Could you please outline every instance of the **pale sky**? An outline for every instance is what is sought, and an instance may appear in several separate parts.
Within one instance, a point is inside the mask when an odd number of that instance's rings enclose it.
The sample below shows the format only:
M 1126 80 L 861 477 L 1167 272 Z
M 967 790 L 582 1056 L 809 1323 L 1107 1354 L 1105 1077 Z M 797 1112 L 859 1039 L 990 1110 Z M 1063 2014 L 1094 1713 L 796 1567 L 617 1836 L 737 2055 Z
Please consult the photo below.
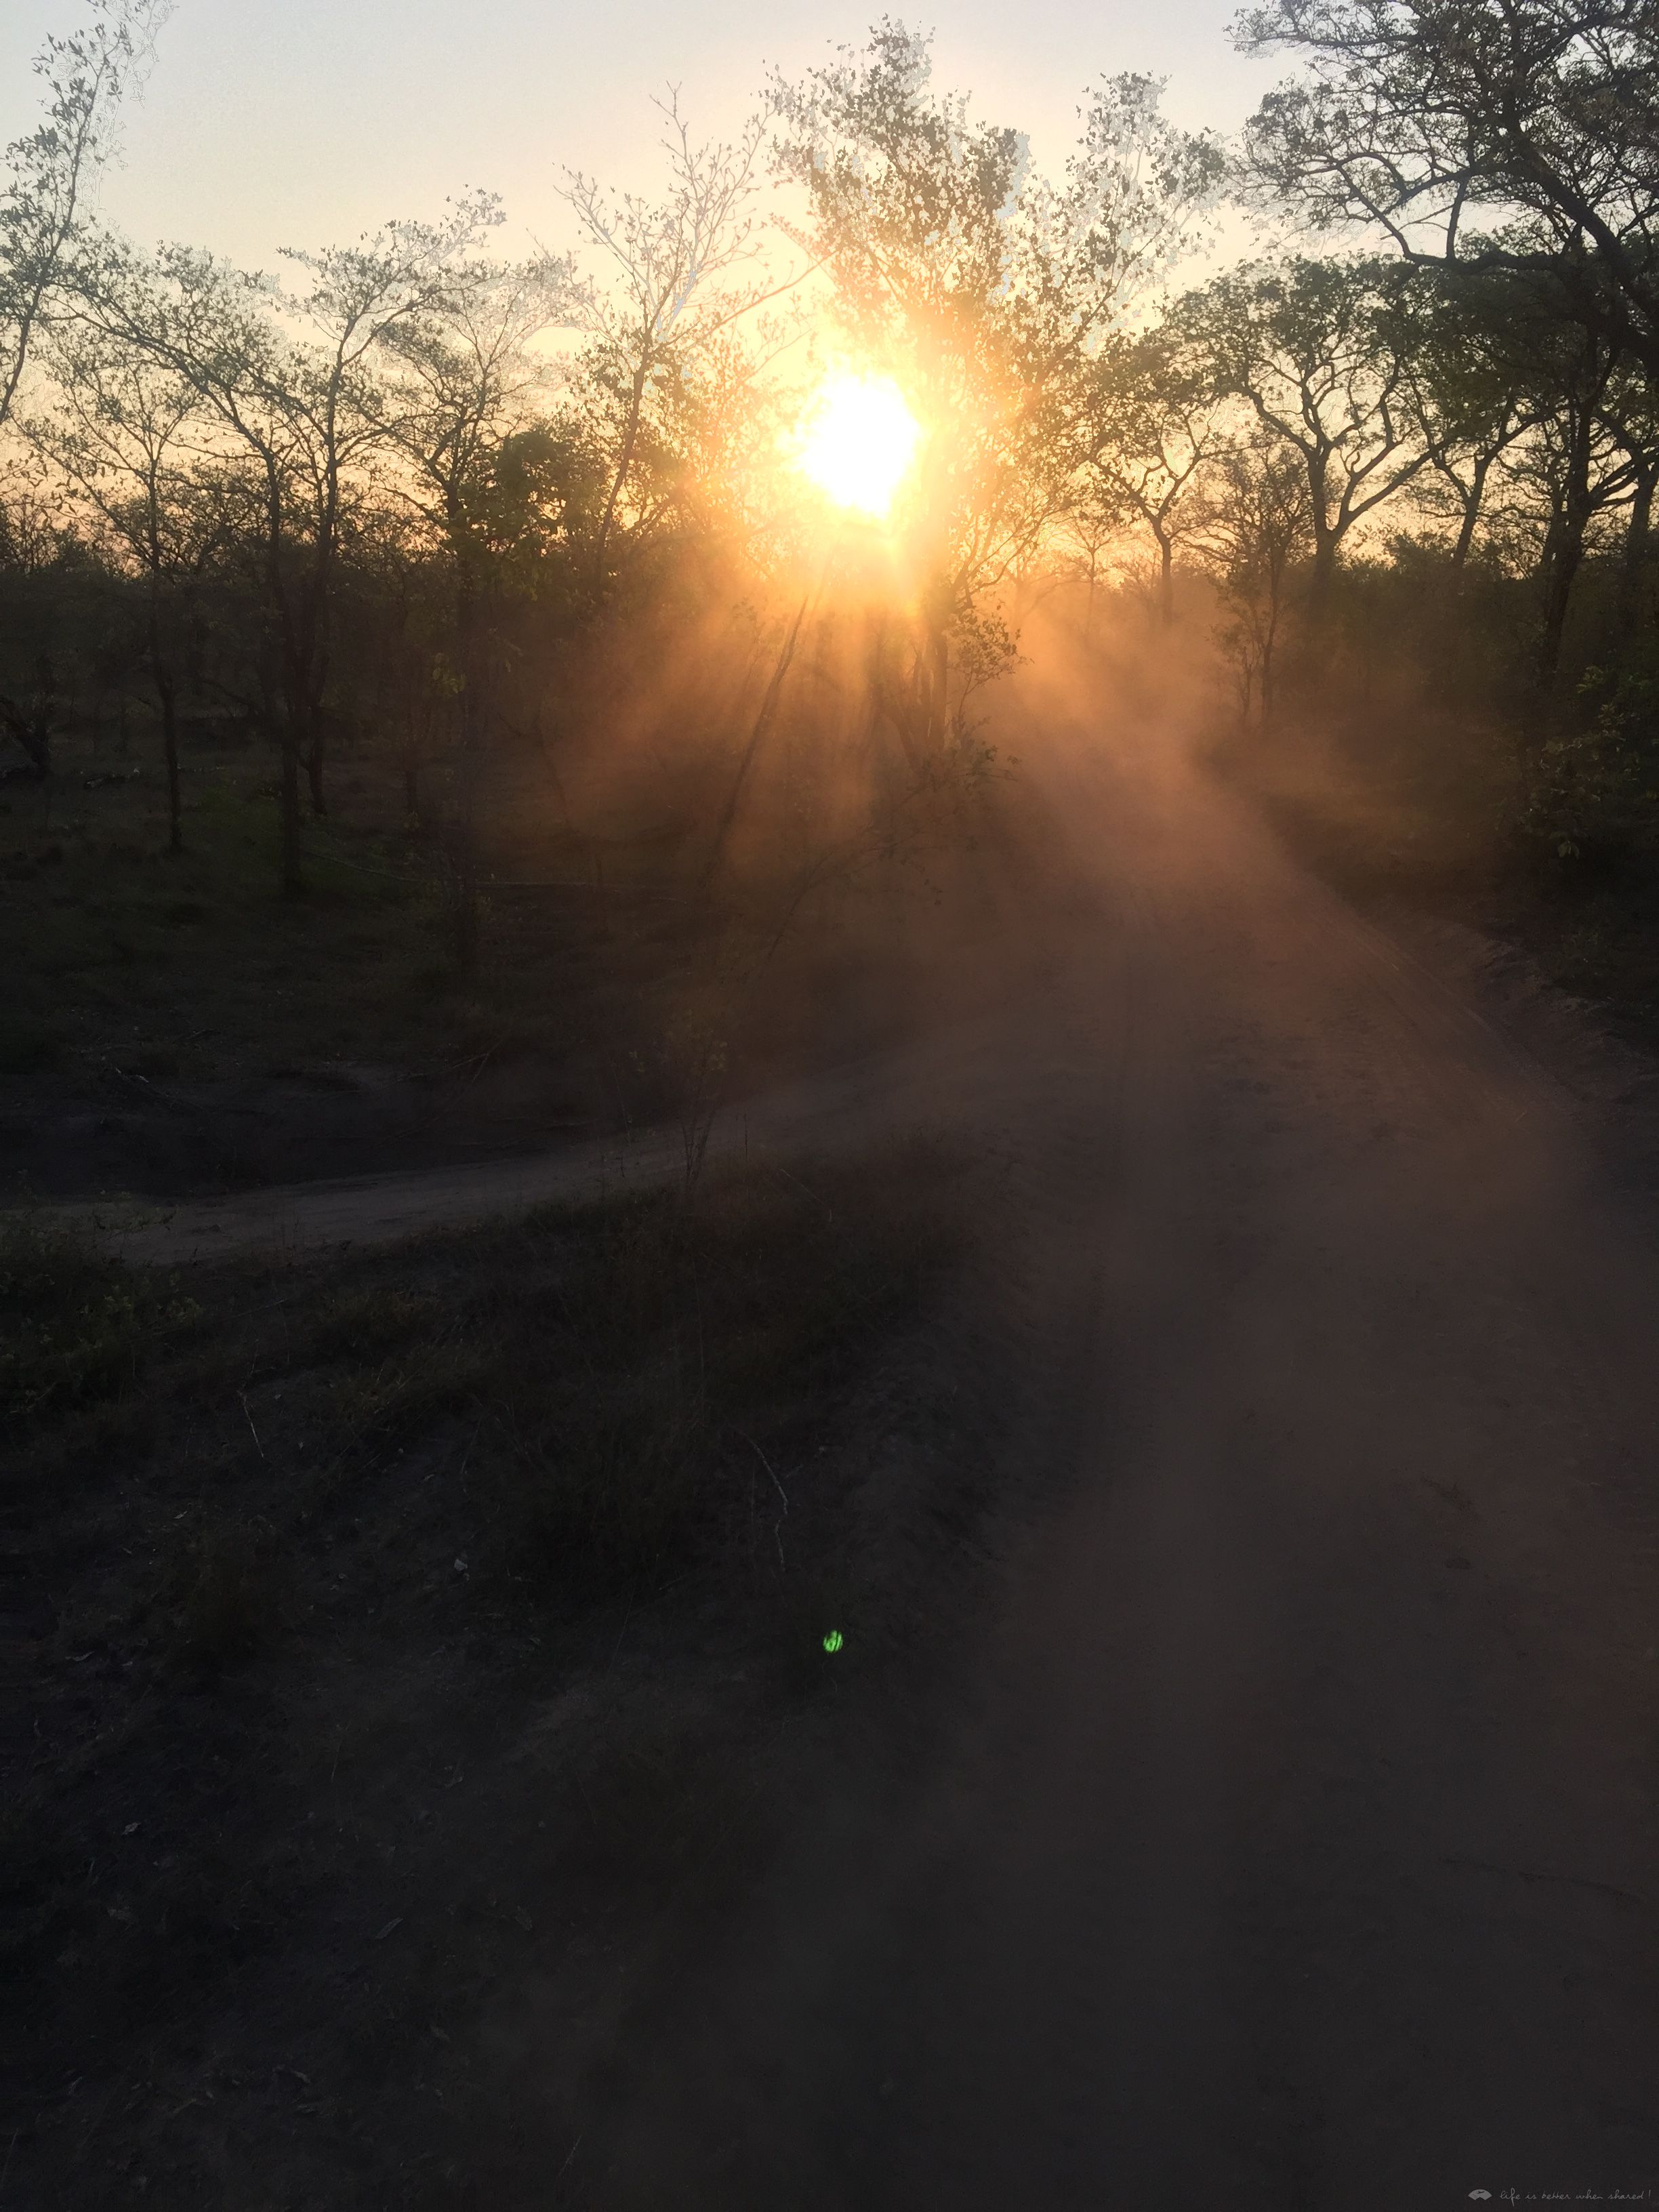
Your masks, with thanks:
M 904 21 L 936 27 L 935 82 L 971 91 L 987 118 L 1030 131 L 1040 161 L 1059 166 L 1081 93 L 1098 76 L 1139 69 L 1168 76 L 1167 112 L 1185 124 L 1235 130 L 1283 65 L 1241 60 L 1225 37 L 1237 0 L 947 0 L 924 11 L 887 0 L 810 7 L 802 0 L 729 0 L 717 9 L 653 0 L 179 0 L 142 99 L 125 114 L 124 165 L 105 185 L 106 212 L 140 243 L 186 239 L 255 265 L 270 265 L 277 247 L 339 241 L 393 216 L 434 216 L 447 195 L 475 185 L 502 193 L 516 242 L 529 232 L 556 246 L 569 234 L 553 187 L 565 162 L 617 185 L 649 191 L 655 181 L 650 94 L 676 82 L 699 137 L 730 132 L 755 103 L 769 62 L 796 71 L 861 36 L 884 4 Z M 28 127 L 33 94 L 28 60 L 47 34 L 79 21 L 79 0 L 0 0 L 0 142 Z

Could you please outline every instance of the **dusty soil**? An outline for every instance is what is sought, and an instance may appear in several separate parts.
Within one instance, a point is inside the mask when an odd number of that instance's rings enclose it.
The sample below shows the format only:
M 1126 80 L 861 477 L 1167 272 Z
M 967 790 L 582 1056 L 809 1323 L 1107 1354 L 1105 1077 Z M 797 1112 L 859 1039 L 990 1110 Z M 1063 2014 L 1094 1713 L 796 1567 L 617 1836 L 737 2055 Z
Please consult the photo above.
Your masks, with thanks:
M 73 1224 L 135 1265 L 176 1267 L 252 1254 L 270 1259 L 379 1245 L 426 1232 L 505 1218 L 547 1204 L 577 1205 L 684 1185 L 688 1175 L 786 1161 L 805 1149 L 817 1154 L 847 1153 L 916 1123 L 915 1099 L 937 1087 L 942 1069 L 984 1025 L 946 1024 L 909 1047 L 864 1054 L 749 1097 L 712 1102 L 708 1112 L 557 1148 L 434 1169 L 327 1178 L 199 1200 L 94 1199 L 28 1209 L 46 1220 Z
M 934 1147 L 898 1151 L 709 1176 L 690 1213 L 664 1190 L 358 1253 L 224 1261 L 147 1279 L 67 1247 L 34 1244 L 32 1310 L 17 1311 L 18 1243 L 0 1244 L 0 1370 L 9 1395 L 1 1613 L 27 1703 L 5 1744 L 5 1849 L 0 1873 L 0 2139 L 9 2202 L 52 2206 L 530 2203 L 582 2133 L 638 2000 L 762 1871 L 836 1754 L 883 1707 L 915 1735 L 987 1473 L 938 1351 L 959 1243 L 950 1204 L 960 1171 Z
M 1294 851 L 1357 904 L 1407 940 L 1438 928 L 1455 969 L 1474 971 L 1531 1034 L 1541 1009 L 1557 1047 L 1581 1063 L 1587 1039 L 1601 1050 L 1626 1043 L 1650 1072 L 1659 1048 L 1659 874 L 1650 854 L 1566 857 L 1519 840 L 1506 825 L 1513 811 L 1513 741 L 1468 729 L 1412 731 L 1369 731 L 1333 745 L 1322 731 L 1279 734 L 1270 743 L 1228 748 L 1226 768 L 1245 790 L 1264 801 Z
M 611 2113 L 585 2137 L 572 2201 L 605 2206 L 1194 2206 L 1409 2212 L 1492 2193 L 1659 2191 L 1656 1571 L 1659 1290 L 1648 1203 L 1624 1172 L 1633 1115 L 1502 1027 L 1503 1002 L 1450 945 L 1403 947 L 1299 869 L 1239 799 L 1157 757 L 1118 755 L 1063 794 L 1099 919 L 1079 918 L 1075 958 L 988 1056 L 978 1092 L 1009 1132 L 1000 1250 L 1003 1328 L 1024 1379 L 1010 1472 L 1057 1495 L 1018 1549 L 1008 1587 L 963 1656 L 954 1746 L 900 1813 L 849 1801 L 828 1833 L 806 1834 L 720 1949 L 670 1996 Z
M 224 2136 L 219 2203 L 466 2203 L 817 2212 L 939 2206 L 1413 2212 L 1490 2192 L 1659 2195 L 1659 1499 L 1654 1462 L 1659 1301 L 1643 1073 L 1493 974 L 1476 939 L 1380 930 L 1297 864 L 1251 810 L 1155 738 L 1086 726 L 1033 686 L 1030 783 L 1052 806 L 1065 921 L 997 1007 L 895 1059 L 878 1118 L 943 1128 L 976 1166 L 980 1268 L 940 1353 L 999 1471 L 1001 1517 L 963 1523 L 976 1572 L 914 1585 L 931 1665 L 855 1696 L 788 1771 L 789 1818 L 647 1958 L 602 2021 L 603 2063 L 577 2067 L 545 1960 L 505 1947 L 472 2003 L 470 2057 L 513 2085 L 518 2136 L 441 2179 L 403 2175 L 362 2107 L 286 2197 Z

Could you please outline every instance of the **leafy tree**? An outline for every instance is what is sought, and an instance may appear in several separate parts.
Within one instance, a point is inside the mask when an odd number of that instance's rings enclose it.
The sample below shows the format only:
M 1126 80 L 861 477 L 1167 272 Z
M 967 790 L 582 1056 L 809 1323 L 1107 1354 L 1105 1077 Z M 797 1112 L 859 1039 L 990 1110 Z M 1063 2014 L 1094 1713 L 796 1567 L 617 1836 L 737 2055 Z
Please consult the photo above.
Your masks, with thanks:
M 54 658 L 57 629 L 77 592 L 85 554 L 64 514 L 61 494 L 43 457 L 25 446 L 9 471 L 4 500 L 0 501 L 0 731 L 20 746 L 36 777 L 52 774 L 53 738 L 58 720 L 59 681 Z
M 167 781 L 170 845 L 175 852 L 183 847 L 178 707 L 190 596 L 223 530 L 223 517 L 197 467 L 197 446 L 204 428 L 204 405 L 199 393 L 175 371 L 92 326 L 70 324 L 53 341 L 50 359 L 58 408 L 27 422 L 30 438 L 60 469 L 94 515 L 118 567 L 139 574 L 144 587 L 144 661 L 157 699 Z
M 1516 280 L 1455 270 L 1435 272 L 1419 295 L 1418 341 L 1409 374 L 1409 397 L 1416 427 L 1437 484 L 1421 491 L 1425 504 L 1433 505 L 1436 488 L 1443 494 L 1457 524 L 1449 567 L 1460 587 L 1494 480 L 1494 470 L 1534 428 L 1540 398 L 1528 370 L 1527 344 L 1516 343 Z
M 665 482 L 676 477 L 687 411 L 708 374 L 747 386 L 749 365 L 730 348 L 732 328 L 792 289 L 796 279 L 775 280 L 762 258 L 762 222 L 755 208 L 763 125 L 751 121 L 733 143 L 696 143 L 674 97 L 659 104 L 665 120 L 669 188 L 660 202 L 608 191 L 584 173 L 568 172 L 564 191 L 586 244 L 599 256 L 605 276 L 575 295 L 572 318 L 589 334 L 578 375 L 590 441 L 606 456 L 607 481 L 591 547 L 592 587 L 602 594 L 612 573 L 619 534 L 647 542 L 664 513 Z
M 863 48 L 792 83 L 775 77 L 770 89 L 778 170 L 804 193 L 807 215 L 795 233 L 828 276 L 836 322 L 860 359 L 899 382 L 928 433 L 909 524 L 920 615 L 897 720 L 911 746 L 937 745 L 951 726 L 952 639 L 969 652 L 978 677 L 990 633 L 978 608 L 1074 498 L 1086 444 L 1088 370 L 1123 305 L 1169 267 L 1218 187 L 1224 163 L 1215 140 L 1178 131 L 1158 115 L 1159 83 L 1128 76 L 1103 83 L 1084 108 L 1081 140 L 1059 185 L 1034 174 L 1021 134 L 975 119 L 963 98 L 932 93 L 927 41 L 886 19 Z
M 1310 610 L 1316 621 L 1328 608 L 1340 548 L 1352 528 L 1419 476 L 1430 457 L 1415 432 L 1410 383 L 1419 337 L 1413 304 L 1397 270 L 1376 261 L 1296 258 L 1281 264 L 1256 264 L 1223 276 L 1180 305 L 1175 325 L 1207 361 L 1212 392 L 1246 402 L 1264 429 L 1298 453 L 1305 472 L 1313 550 Z
M 1311 521 L 1308 473 L 1295 453 L 1273 434 L 1259 429 L 1254 437 L 1234 445 L 1219 464 L 1205 548 L 1230 617 L 1218 640 L 1236 672 L 1241 721 L 1267 727 L 1273 721 L 1279 666 L 1290 611 L 1290 583 L 1308 543 Z
M 11 418 L 31 354 L 88 233 L 86 204 L 88 185 L 109 154 L 110 115 L 148 53 L 151 40 L 170 12 L 172 0 L 90 0 L 90 21 L 67 39 L 50 38 L 33 65 L 45 89 L 44 117 L 33 131 L 6 149 L 6 178 L 0 191 L 0 431 Z
M 1591 527 L 1601 514 L 1627 498 L 1632 483 L 1628 453 L 1607 416 L 1619 359 L 1608 344 L 1590 330 L 1556 323 L 1534 331 L 1531 376 L 1536 420 L 1532 435 L 1507 457 L 1508 471 L 1534 496 L 1545 518 L 1538 571 L 1540 614 L 1534 664 L 1537 690 L 1547 696 L 1556 680 L 1572 590 L 1583 562 Z
M 1406 257 L 1522 275 L 1550 288 L 1560 311 L 1659 374 L 1659 22 L 1650 0 L 1267 0 L 1241 15 L 1237 35 L 1247 52 L 1291 51 L 1305 63 L 1304 76 L 1280 86 L 1263 100 L 1247 131 L 1248 158 L 1256 175 L 1319 223 L 1379 225 Z M 1471 223 L 1485 210 L 1510 228 L 1480 232 Z
M 1619 563 L 1616 599 L 1616 627 L 1620 642 L 1628 642 L 1646 617 L 1650 628 L 1654 611 L 1652 603 L 1653 522 L 1656 491 L 1659 491 L 1659 398 L 1653 382 L 1633 364 L 1626 363 L 1613 377 L 1601 409 L 1604 423 L 1623 453 L 1628 481 L 1630 511 Z
M 279 669 L 283 886 L 291 895 L 301 888 L 300 789 L 304 770 L 314 813 L 325 812 L 325 711 L 334 595 L 342 545 L 364 493 L 364 477 L 387 453 L 392 434 L 383 367 L 389 345 L 452 296 L 480 234 L 500 217 L 495 202 L 482 195 L 454 204 L 442 226 L 398 222 L 348 247 L 287 256 L 307 279 L 295 295 L 186 247 L 167 247 L 148 266 L 124 252 L 111 252 L 89 287 L 89 313 L 108 335 L 148 355 L 198 394 L 217 433 L 224 492 L 240 513 L 263 588 Z
M 1180 545 L 1201 535 L 1211 520 L 1209 479 L 1216 460 L 1228 449 L 1227 400 L 1216 398 L 1202 359 L 1167 329 L 1136 342 L 1122 342 L 1103 352 L 1097 362 L 1092 456 L 1085 473 L 1084 512 L 1108 520 L 1130 520 L 1150 534 L 1156 550 L 1159 617 L 1165 627 L 1174 620 L 1174 559 Z
M 551 374 L 537 343 L 570 313 L 573 284 L 568 262 L 545 257 L 518 267 L 469 260 L 448 288 L 394 331 L 386 343 L 400 372 L 386 402 L 392 437 L 404 465 L 393 485 L 418 518 L 442 579 L 445 614 L 439 641 L 428 637 L 427 701 L 405 696 L 403 720 L 410 738 L 431 720 L 439 697 L 453 702 L 460 739 L 457 798 L 448 842 L 456 959 L 465 969 L 477 957 L 478 893 L 473 833 L 474 787 L 489 711 L 502 599 L 512 592 L 532 593 L 556 544 L 567 552 L 592 530 L 571 531 L 572 518 L 591 506 L 593 473 L 568 437 L 543 422 Z M 404 619 L 396 633 L 405 643 L 419 632 Z

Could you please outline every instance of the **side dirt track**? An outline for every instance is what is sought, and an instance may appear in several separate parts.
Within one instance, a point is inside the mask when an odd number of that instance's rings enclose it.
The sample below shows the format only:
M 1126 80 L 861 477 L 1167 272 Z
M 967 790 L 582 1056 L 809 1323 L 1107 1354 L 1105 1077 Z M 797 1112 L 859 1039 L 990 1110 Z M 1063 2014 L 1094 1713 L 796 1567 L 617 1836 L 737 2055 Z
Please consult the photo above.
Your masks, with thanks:
M 324 1888 L 295 1985 L 277 1938 L 184 2030 L 162 2023 L 88 2109 L 60 2081 L 17 2161 L 48 2203 L 160 2201 L 221 2205 L 497 2203 L 773 2212 L 1238 2208 L 1411 2212 L 1490 2191 L 1659 2191 L 1658 1496 L 1659 1279 L 1649 1205 L 1620 1174 L 1614 1109 L 1544 1065 L 1291 861 L 1243 804 L 1165 754 L 1132 755 L 1052 709 L 1049 764 L 1030 771 L 1065 830 L 1066 930 L 1024 966 L 1001 1010 L 781 1108 L 762 1142 L 923 1125 L 964 1168 L 945 1205 L 971 1215 L 973 1256 L 927 1304 L 914 1352 L 819 1407 L 860 1445 L 863 1504 L 823 1557 L 844 1575 L 849 1528 L 883 1527 L 884 1596 L 781 1577 L 788 1631 L 759 1632 L 752 1608 L 687 1678 L 688 1711 L 652 1704 L 648 1753 L 592 1812 L 601 1869 L 573 1841 L 584 1757 L 536 1761 L 610 1668 L 654 1699 L 690 1644 L 672 1606 L 615 1607 L 593 1646 L 491 1738 L 491 1760 L 530 1762 L 485 1886 L 456 1887 L 490 1937 L 459 1975 L 441 1943 L 403 1972 L 395 1847 L 426 1830 L 444 1775 L 410 1794 L 424 1689 L 408 1677 L 368 1731 L 403 1731 L 404 1752 L 368 1761 L 379 1826 L 316 1756 L 283 1801 L 295 1840 L 322 1815 L 380 1882 L 374 1911 L 332 1936 L 350 2003 L 330 2021 Z M 736 1686 L 861 1601 L 884 1659 L 787 1698 Z M 696 1862 L 734 1876 L 684 1885 L 652 1852 L 693 1832 Z M 669 1753 L 712 1729 L 729 1747 L 688 1779 Z M 738 1420 L 763 1469 L 783 1475 L 752 1404 Z M 234 2055 L 275 2019 L 291 2038 L 287 2057 Z M 428 1912 L 453 1859 L 422 1860 Z M 637 1853 L 631 1904 L 605 1885 Z M 819 1209 L 855 1205 L 856 1169 Z M 386 1183 L 362 1202 L 392 1221 Z
M 651 1127 L 536 1153 L 417 1171 L 323 1179 L 198 1200 L 90 1200 L 35 1209 L 39 1217 L 78 1231 L 135 1265 L 169 1267 L 248 1255 L 277 1259 L 349 1246 L 364 1247 L 520 1215 L 538 1206 L 595 1204 L 695 1182 L 706 1172 L 760 1166 L 802 1152 L 847 1152 L 883 1139 L 915 1117 L 895 1109 L 914 1097 L 917 1079 L 931 1077 L 950 1046 L 873 1054 L 823 1076 L 801 1080 L 720 1109 L 708 1124 Z M 975 1031 L 958 1031 L 952 1040 L 957 1052 Z

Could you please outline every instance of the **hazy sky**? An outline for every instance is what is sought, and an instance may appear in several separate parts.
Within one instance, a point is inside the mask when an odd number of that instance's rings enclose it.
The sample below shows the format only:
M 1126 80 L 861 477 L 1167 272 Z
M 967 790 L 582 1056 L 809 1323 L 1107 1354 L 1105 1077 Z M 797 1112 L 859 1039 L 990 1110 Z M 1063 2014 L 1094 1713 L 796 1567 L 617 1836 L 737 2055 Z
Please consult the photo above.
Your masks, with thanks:
M 653 183 L 652 92 L 676 82 L 701 136 L 732 129 L 752 105 L 769 62 L 796 70 L 860 37 L 884 2 L 810 7 L 802 0 L 726 0 L 718 9 L 645 0 L 179 0 L 143 99 L 126 116 L 125 164 L 105 186 L 106 211 L 141 242 L 186 238 L 253 264 L 268 264 L 279 245 L 316 245 L 349 236 L 392 216 L 435 214 L 447 194 L 473 185 L 501 191 L 514 224 L 556 244 L 567 234 L 553 187 L 563 162 L 640 189 Z M 1224 35 L 1237 0 L 949 0 L 924 12 L 884 0 L 902 19 L 936 26 L 936 82 L 971 90 L 981 113 L 1031 131 L 1040 158 L 1059 160 L 1080 93 L 1094 77 L 1133 68 L 1169 76 L 1168 110 L 1182 121 L 1236 128 L 1279 68 L 1237 58 Z M 78 0 L 0 0 L 0 140 L 27 126 L 33 95 L 28 61 L 48 32 L 78 21 Z

